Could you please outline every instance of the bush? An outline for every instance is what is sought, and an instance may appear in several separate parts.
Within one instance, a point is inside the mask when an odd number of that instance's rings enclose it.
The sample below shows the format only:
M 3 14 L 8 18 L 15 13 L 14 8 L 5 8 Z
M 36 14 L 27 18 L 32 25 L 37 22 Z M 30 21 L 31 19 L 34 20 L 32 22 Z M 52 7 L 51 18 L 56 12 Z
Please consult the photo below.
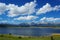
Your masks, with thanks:
M 18 38 L 20 39 L 23 38 L 19 36 Z
M 1 34 L 0 37 L 1 37 L 5 36 Z
M 9 35 L 12 35 L 10 32 Z

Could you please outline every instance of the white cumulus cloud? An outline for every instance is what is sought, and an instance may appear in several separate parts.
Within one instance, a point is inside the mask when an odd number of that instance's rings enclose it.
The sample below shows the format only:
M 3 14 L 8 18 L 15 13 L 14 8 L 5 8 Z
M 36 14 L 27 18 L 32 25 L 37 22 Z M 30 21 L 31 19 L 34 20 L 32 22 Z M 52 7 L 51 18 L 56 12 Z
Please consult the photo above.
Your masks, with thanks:
M 49 3 L 45 3 L 47 4 L 40 8 L 39 9 L 36 13 L 37 15 L 42 14 L 44 14 L 51 11 L 55 11 L 60 10 L 60 5 L 52 7 Z
M 27 14 L 27 15 L 31 14 L 35 12 L 36 2 L 35 0 L 34 2 L 26 3 L 26 4 L 19 7 L 17 5 L 11 4 L 10 4 L 7 6 L 9 10 L 8 15 L 8 16 L 13 17 L 19 15 L 23 15 Z
M 48 17 L 50 18 L 44 17 L 40 19 L 40 22 L 45 23 L 50 23 L 48 22 L 56 23 L 58 21 L 59 23 L 60 19 L 60 18 Z
M 6 4 L 4 3 L 0 3 L 0 15 L 4 13 L 7 9 Z
M 23 17 L 14 18 L 14 20 L 32 20 L 38 18 L 37 16 L 21 16 Z
M 1 20 L 3 21 L 0 21 L 0 23 L 7 23 L 9 21 L 5 20 Z
M 8 15 L 6 16 L 13 17 L 20 15 L 26 15 L 27 13 L 27 15 L 31 14 L 35 12 L 36 2 L 35 0 L 34 1 L 27 3 L 23 4 L 25 5 L 19 6 L 14 4 L 10 4 L 6 5 L 5 3 L 0 3 L 0 15 L 2 15 L 5 11 L 9 10 L 8 13 Z

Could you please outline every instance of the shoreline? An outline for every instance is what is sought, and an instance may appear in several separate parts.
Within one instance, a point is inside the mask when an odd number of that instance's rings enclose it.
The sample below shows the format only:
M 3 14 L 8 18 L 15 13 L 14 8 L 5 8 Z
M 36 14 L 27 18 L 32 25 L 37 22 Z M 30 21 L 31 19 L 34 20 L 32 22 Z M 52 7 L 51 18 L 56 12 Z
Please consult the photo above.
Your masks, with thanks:
M 60 37 L 60 33 L 53 33 L 49 35 L 45 35 L 37 36 L 32 36 L 22 35 L 10 34 L 0 34 L 1 35 L 8 35 L 15 36 L 20 37 L 18 36 L 25 37 L 36 37 L 47 36 L 59 35 Z
M 60 28 L 60 27 L 0 27 L 1 28 Z
M 8 28 L 60 28 L 60 27 L 5 27 Z M 4 27 L 0 27 L 1 28 L 6 28 Z

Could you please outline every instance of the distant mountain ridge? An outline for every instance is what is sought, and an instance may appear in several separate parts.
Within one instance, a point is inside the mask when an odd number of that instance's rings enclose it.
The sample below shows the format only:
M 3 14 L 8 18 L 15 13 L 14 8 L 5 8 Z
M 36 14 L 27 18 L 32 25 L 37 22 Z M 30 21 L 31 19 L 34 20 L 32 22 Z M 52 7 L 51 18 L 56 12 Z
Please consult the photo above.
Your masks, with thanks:
M 0 24 L 0 27 L 60 27 L 60 24 L 58 24 L 48 23 L 44 24 L 40 23 L 36 24 L 38 23 L 21 23 L 19 24 Z

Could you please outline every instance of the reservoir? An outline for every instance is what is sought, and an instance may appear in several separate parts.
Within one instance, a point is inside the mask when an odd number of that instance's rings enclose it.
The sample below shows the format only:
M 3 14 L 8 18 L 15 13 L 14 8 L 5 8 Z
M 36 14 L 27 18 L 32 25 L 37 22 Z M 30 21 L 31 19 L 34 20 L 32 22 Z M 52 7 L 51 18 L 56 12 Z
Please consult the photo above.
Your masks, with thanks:
M 53 33 L 60 33 L 60 29 L 48 28 L 37 28 L 39 27 L 33 28 L 18 28 L 20 27 L 14 28 L 16 27 L 9 28 L 5 27 L 7 28 L 3 27 L 5 28 L 0 28 L 0 34 L 7 34 L 12 33 L 13 35 L 17 35 L 30 36 L 40 36 L 51 35 Z

